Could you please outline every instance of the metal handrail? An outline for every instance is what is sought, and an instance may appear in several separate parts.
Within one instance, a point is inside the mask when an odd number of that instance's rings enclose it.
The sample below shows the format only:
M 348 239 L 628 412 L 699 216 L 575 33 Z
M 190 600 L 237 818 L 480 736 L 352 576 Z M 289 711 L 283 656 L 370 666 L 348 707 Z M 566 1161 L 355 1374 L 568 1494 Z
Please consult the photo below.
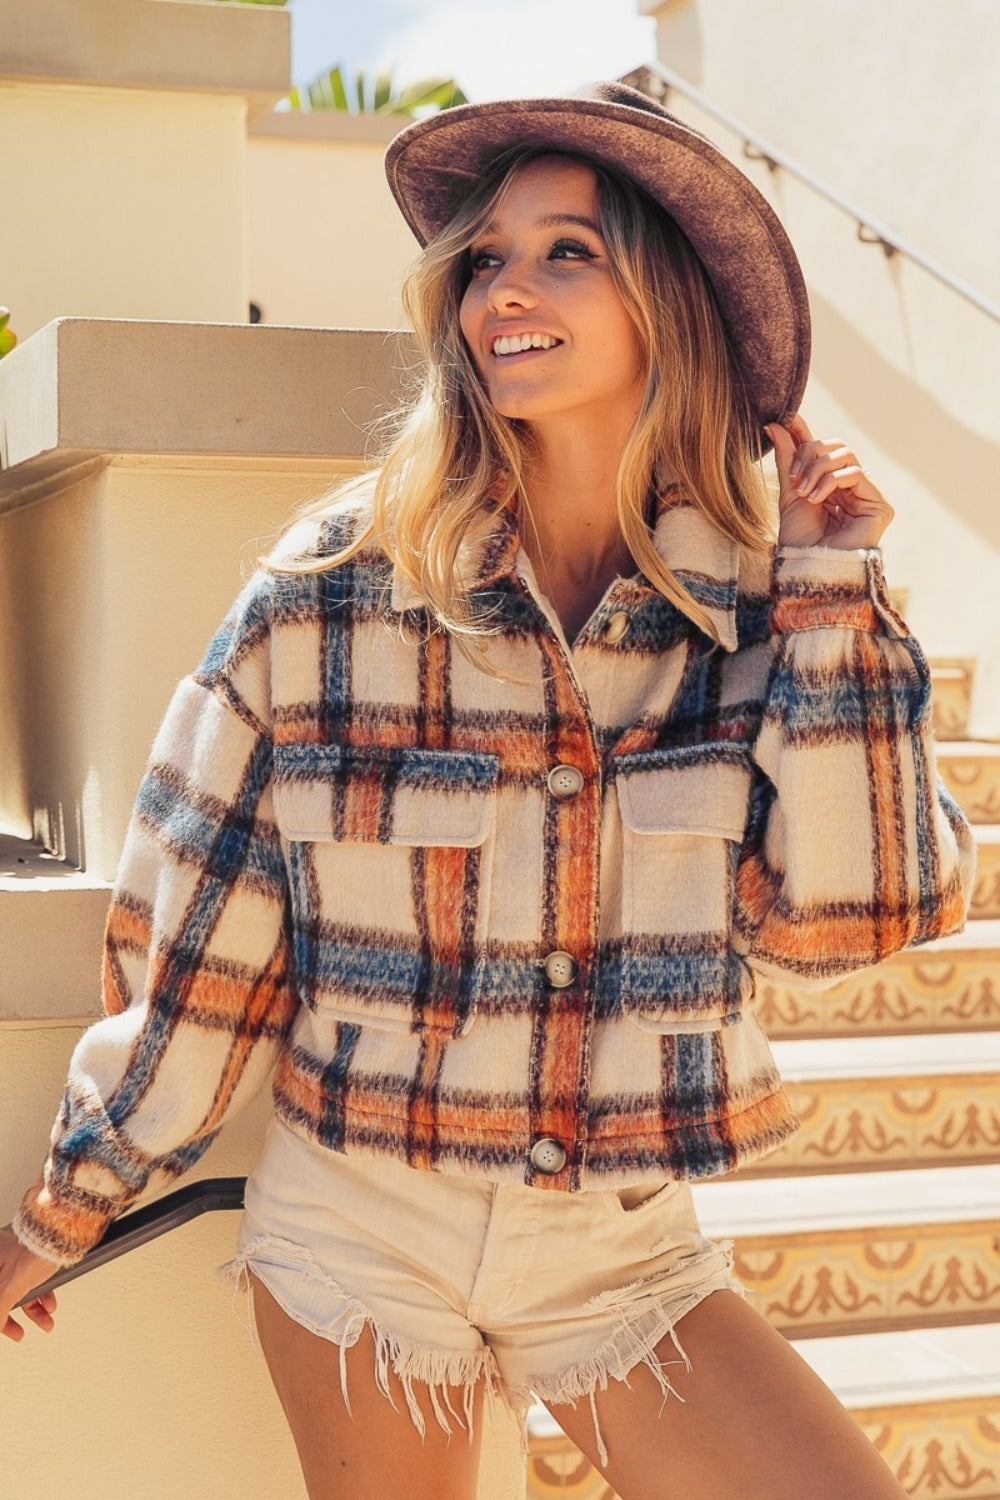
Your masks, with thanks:
M 749 159 L 765 162 L 771 172 L 780 168 L 856 221 L 858 237 L 863 243 L 880 244 L 887 258 L 900 253 L 947 286 L 993 320 L 1000 321 L 1000 304 L 995 303 L 919 249 L 891 228 L 816 178 L 813 174 L 715 103 L 680 74 L 660 63 L 643 64 L 620 79 L 662 104 L 672 89 L 680 93 L 742 139 L 744 153 Z
M 102 1240 L 78 1263 L 61 1269 L 21 1298 L 18 1307 L 91 1271 L 209 1211 L 239 1209 L 243 1208 L 245 1177 L 200 1179 L 122 1217 L 110 1225 Z

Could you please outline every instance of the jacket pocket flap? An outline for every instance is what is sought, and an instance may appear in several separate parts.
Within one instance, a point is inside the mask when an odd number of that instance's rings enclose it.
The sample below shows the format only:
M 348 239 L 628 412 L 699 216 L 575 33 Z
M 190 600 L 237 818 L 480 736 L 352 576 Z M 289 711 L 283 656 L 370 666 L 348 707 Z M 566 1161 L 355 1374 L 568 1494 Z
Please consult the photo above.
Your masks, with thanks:
M 697 759 L 681 750 L 638 752 L 622 757 L 616 764 L 616 783 L 622 819 L 627 828 L 638 834 L 679 833 L 717 837 L 742 841 L 747 820 L 751 770 L 746 760 L 726 746 L 726 755 L 716 758 L 699 746 Z
M 275 817 L 283 834 L 292 841 L 334 841 L 437 846 L 474 847 L 483 843 L 490 831 L 499 769 L 499 756 L 484 752 L 300 743 L 275 746 Z

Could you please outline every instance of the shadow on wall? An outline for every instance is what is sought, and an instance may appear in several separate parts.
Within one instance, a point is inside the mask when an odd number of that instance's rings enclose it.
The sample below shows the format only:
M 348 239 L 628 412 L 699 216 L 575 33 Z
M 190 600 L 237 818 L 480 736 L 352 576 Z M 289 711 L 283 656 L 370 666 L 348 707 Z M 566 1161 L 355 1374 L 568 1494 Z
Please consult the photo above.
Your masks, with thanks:
M 870 427 L 875 412 L 880 442 L 913 472 L 928 489 L 947 503 L 948 509 L 992 547 L 1000 550 L 1000 509 L 995 500 L 996 444 L 963 424 L 922 385 L 885 359 L 831 303 L 811 289 L 810 298 L 814 329 L 814 346 L 823 350 L 823 379 L 844 409 L 856 416 L 859 427 Z M 968 477 L 961 486 L 955 484 L 954 454 L 963 454 L 963 469 Z

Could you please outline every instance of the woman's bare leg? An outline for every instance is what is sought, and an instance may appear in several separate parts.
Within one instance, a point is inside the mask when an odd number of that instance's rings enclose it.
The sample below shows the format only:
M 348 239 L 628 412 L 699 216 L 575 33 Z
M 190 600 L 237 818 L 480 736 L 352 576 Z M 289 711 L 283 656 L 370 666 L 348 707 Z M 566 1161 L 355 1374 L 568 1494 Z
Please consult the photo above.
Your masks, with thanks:
M 601 1432 L 611 1462 L 602 1470 L 622 1500 L 805 1500 L 905 1500 L 905 1492 L 846 1410 L 780 1334 L 735 1293 L 723 1290 L 710 1294 L 677 1324 L 678 1338 L 691 1363 L 690 1374 L 677 1362 L 666 1371 L 683 1402 L 663 1395 L 650 1370 L 640 1365 L 629 1377 L 629 1387 L 615 1380 L 595 1397 Z M 575 1406 L 551 1405 L 550 1410 L 569 1436 L 600 1469 L 588 1401 Z M 677 1361 L 677 1352 L 668 1334 L 656 1351 L 663 1362 Z
M 453 1421 L 451 1437 L 438 1425 L 425 1389 L 413 1384 L 425 1421 L 427 1434 L 422 1438 L 411 1420 L 399 1377 L 389 1375 L 396 1410 L 375 1384 L 375 1340 L 367 1324 L 360 1339 L 346 1354 L 351 1414 L 342 1397 L 339 1346 L 306 1330 L 289 1317 L 259 1280 L 253 1277 L 255 1321 L 268 1367 L 295 1442 L 310 1500 L 442 1500 L 475 1500 L 481 1440 L 482 1404 L 481 1382 L 475 1398 L 473 1440 Z M 454 1411 L 462 1413 L 464 1393 L 461 1388 L 447 1388 Z

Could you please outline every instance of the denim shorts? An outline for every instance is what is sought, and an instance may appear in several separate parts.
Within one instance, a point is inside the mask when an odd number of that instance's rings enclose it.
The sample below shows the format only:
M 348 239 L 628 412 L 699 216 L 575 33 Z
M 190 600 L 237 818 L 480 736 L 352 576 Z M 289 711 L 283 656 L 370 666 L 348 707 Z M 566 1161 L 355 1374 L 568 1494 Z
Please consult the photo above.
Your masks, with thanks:
M 222 1272 L 247 1285 L 249 1269 L 296 1322 L 346 1351 L 369 1324 L 376 1343 L 376 1381 L 388 1398 L 390 1368 L 400 1379 L 414 1424 L 423 1432 L 423 1416 L 413 1396 L 413 1382 L 425 1383 L 438 1421 L 450 1433 L 449 1417 L 471 1433 L 474 1391 L 481 1380 L 488 1395 L 507 1402 L 523 1426 L 533 1398 L 556 1404 L 589 1398 L 601 1460 L 608 1461 L 596 1419 L 595 1392 L 642 1364 L 650 1369 L 666 1397 L 672 1393 L 667 1366 L 688 1362 L 675 1331 L 678 1321 L 708 1294 L 720 1288 L 743 1292 L 732 1274 L 732 1248 L 701 1236 L 687 1182 L 661 1179 L 622 1189 L 569 1193 L 411 1168 L 391 1158 L 340 1154 L 309 1142 L 273 1117 L 260 1159 L 248 1182 L 236 1258 Z M 446 1386 L 464 1389 L 462 1417 L 447 1402 Z M 667 1334 L 675 1357 L 662 1364 L 654 1350 Z M 343 1394 L 349 1406 L 345 1360 L 341 1359 Z

